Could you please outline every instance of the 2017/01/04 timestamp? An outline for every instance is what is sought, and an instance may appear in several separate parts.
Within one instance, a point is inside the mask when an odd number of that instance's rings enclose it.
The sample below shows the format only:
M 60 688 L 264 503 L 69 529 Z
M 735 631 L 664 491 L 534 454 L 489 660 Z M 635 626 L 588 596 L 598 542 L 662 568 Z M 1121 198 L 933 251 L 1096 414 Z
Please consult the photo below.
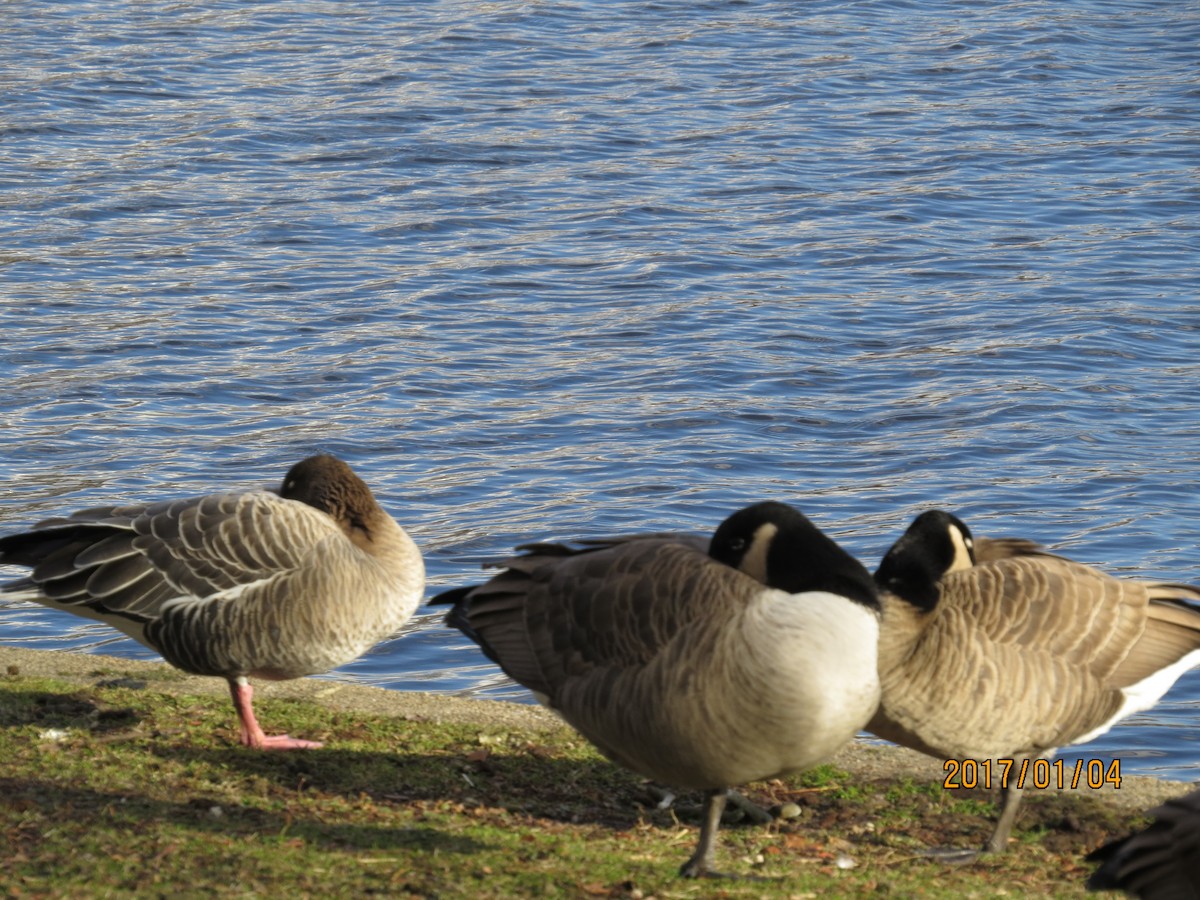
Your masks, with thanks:
M 1038 789 L 1076 789 L 1083 787 L 1098 789 L 1107 784 L 1119 789 L 1121 780 L 1119 758 L 1108 761 L 1097 759 L 1077 760 L 1071 765 L 1062 760 L 998 758 L 981 760 L 969 759 L 947 759 L 944 764 L 945 778 L 942 785 L 947 790 L 998 787 L 1005 790 L 1011 785 L 1019 789 L 1030 787 Z

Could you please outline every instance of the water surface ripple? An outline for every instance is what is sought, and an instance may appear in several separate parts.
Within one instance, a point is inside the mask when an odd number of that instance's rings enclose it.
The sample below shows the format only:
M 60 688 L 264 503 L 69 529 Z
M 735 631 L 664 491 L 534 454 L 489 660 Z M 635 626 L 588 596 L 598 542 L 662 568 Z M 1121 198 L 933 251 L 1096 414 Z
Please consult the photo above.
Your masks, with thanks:
M 1001 3 L 565 2 L 77 2 L 3 3 L 0 134 L 0 356 L 0 480 L 5 531 L 81 506 L 275 482 L 298 457 L 321 448 L 349 458 L 425 549 L 433 589 L 460 583 L 521 540 L 655 529 L 709 530 L 733 508 L 766 497 L 790 500 L 871 563 L 920 509 L 944 505 L 985 533 L 1024 535 L 1119 574 L 1200 582 L 1197 415 L 1200 14 L 1194 5 L 1150 2 Z M 332 676 L 392 687 L 527 698 L 425 610 L 399 636 Z M 1189 675 L 1164 702 L 1068 758 L 1121 757 L 1127 770 L 1196 779 L 1200 676 Z M 4 642 L 153 656 L 101 627 L 36 608 L 0 610 Z

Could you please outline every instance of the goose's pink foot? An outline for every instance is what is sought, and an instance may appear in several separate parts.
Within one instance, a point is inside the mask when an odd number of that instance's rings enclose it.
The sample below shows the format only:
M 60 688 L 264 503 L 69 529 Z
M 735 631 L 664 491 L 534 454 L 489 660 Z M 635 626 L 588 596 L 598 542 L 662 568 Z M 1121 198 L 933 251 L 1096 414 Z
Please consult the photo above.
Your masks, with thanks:
M 322 742 L 291 738 L 287 735 L 266 735 L 258 723 L 252 708 L 253 688 L 245 678 L 239 678 L 230 682 L 231 695 L 241 723 L 240 734 L 240 742 L 245 746 L 261 750 L 317 749 L 323 746 Z

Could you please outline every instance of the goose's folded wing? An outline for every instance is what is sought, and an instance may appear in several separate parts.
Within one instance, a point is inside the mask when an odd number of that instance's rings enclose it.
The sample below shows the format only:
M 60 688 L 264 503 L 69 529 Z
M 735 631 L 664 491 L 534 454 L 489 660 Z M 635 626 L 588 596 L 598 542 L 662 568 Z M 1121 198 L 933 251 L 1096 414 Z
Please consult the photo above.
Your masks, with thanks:
M 33 567 L 28 576 L 5 586 L 7 593 L 33 592 L 60 606 L 82 606 L 100 612 L 147 620 L 157 617 L 166 601 L 179 597 L 204 597 L 259 582 L 300 567 L 315 545 L 337 531 L 332 519 L 316 510 L 265 491 L 211 495 L 150 505 L 95 508 L 43 522 L 30 531 L 0 540 L 0 560 Z
M 980 645 L 1011 646 L 1032 653 L 1050 653 L 1103 679 L 1117 668 L 1141 633 L 1148 596 L 1145 582 L 1114 578 L 1090 567 L 1053 556 L 1014 557 L 947 576 L 943 582 L 943 598 L 938 610 L 949 612 L 958 618 L 959 628 L 972 631 Z
M 1155 586 L 1134 580 L 1114 578 L 1093 568 L 1056 557 L 1039 555 L 1006 559 L 945 576 L 936 617 L 918 639 L 929 645 L 910 655 L 912 660 L 937 660 L 937 667 L 912 665 L 891 677 L 912 681 L 897 702 L 894 717 L 926 732 L 928 742 L 950 748 L 964 734 L 978 735 L 980 745 L 962 751 L 983 755 L 991 748 L 1003 753 L 1018 749 L 1046 749 L 1073 742 L 1111 722 L 1125 702 L 1118 689 L 1136 680 L 1132 668 L 1143 677 L 1172 662 L 1142 643 Z M 1164 638 L 1154 644 L 1180 650 L 1186 640 Z M 1195 647 L 1197 615 L 1189 610 Z M 986 744 L 989 736 L 998 736 L 995 749 Z
M 667 535 L 590 542 L 586 548 L 575 549 L 559 544 L 531 545 L 525 554 L 505 561 L 505 570 L 483 585 L 444 596 L 461 601 L 455 613 L 488 655 L 519 683 L 549 696 L 569 679 L 583 677 L 602 669 L 623 669 L 648 663 L 690 620 L 705 616 L 713 604 L 739 602 L 737 591 L 750 589 L 756 583 L 732 569 L 711 560 L 704 552 L 708 540 L 689 536 Z
M 268 491 L 211 495 L 192 501 L 150 507 L 131 524 L 137 535 L 132 544 L 149 559 L 165 580 L 181 591 L 194 596 L 202 596 L 261 581 L 303 567 L 314 548 L 340 532 L 331 517 L 305 504 L 282 499 Z

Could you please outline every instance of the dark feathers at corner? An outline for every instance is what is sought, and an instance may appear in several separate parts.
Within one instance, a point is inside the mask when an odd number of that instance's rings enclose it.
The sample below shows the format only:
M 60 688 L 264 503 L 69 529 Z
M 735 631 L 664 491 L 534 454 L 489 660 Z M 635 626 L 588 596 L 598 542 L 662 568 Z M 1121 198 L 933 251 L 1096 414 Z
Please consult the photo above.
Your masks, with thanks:
M 1086 857 L 1087 861 L 1102 863 L 1085 884 L 1089 890 L 1121 890 L 1146 900 L 1189 900 L 1200 896 L 1200 790 L 1170 800 L 1149 812 L 1155 821 L 1142 831 L 1099 847 Z

